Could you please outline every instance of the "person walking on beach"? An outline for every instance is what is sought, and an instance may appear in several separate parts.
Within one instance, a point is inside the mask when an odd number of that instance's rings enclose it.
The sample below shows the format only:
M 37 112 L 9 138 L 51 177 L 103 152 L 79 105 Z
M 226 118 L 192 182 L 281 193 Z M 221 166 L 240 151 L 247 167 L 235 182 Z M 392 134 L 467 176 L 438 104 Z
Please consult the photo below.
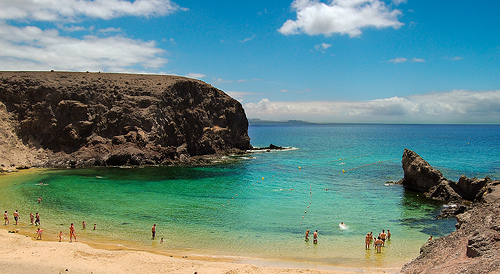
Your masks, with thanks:
M 6 210 L 4 214 L 4 225 L 10 224 L 8 215 L 8 211 Z
M 34 216 L 30 211 L 30 219 L 31 225 L 34 225 Z
M 156 224 L 154 224 L 151 230 L 152 234 L 152 240 L 156 239 L 155 238 L 156 232 Z
M 39 227 L 40 223 L 40 216 L 38 212 L 37 211 L 35 218 L 35 225 L 38 225 Z
M 13 214 L 15 222 L 15 226 L 16 225 L 18 224 L 19 216 L 18 210 L 16 210 Z
M 318 239 L 318 230 L 316 230 L 313 234 L 313 243 L 316 244 L 317 244 L 317 239 L 318 241 L 317 237 Z
M 69 229 L 70 231 L 70 242 L 72 242 L 72 238 L 74 237 L 76 243 L 77 241 L 77 240 L 75 232 L 74 224 L 72 222 Z
M 309 241 L 309 237 L 308 239 L 310 231 L 309 229 L 308 229 L 305 234 L 305 240 L 306 242 Z

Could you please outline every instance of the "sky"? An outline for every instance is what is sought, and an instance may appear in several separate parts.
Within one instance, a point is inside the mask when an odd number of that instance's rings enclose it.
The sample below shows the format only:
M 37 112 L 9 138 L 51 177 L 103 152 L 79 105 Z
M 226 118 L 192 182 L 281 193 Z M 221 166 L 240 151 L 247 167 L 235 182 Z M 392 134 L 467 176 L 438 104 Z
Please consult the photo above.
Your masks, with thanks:
M 278 0 L 268 1 L 132 0 L 0 0 L 0 70 L 45 70 L 141 73 L 179 75 L 202 80 L 223 91 L 242 103 L 248 118 L 283 121 L 292 120 L 339 123 L 500 123 L 500 1 L 496 0 Z

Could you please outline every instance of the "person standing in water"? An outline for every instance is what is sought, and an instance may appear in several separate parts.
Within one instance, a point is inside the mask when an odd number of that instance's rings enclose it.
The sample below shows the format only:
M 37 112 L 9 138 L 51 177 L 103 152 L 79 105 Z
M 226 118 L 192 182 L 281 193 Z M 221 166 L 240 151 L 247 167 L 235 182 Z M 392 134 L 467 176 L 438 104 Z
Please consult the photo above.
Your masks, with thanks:
M 310 231 L 309 229 L 308 229 L 305 234 L 305 240 L 306 242 L 309 241 L 309 237 L 308 239 Z
M 318 236 L 318 230 L 316 230 L 313 234 L 313 243 L 316 244 L 317 244 Z
M 16 210 L 13 214 L 15 222 L 15 226 L 16 225 L 18 224 L 19 216 L 18 210 Z
M 30 219 L 31 225 L 34 225 L 34 216 L 30 211 Z
M 38 225 L 39 227 L 40 223 L 40 216 L 38 212 L 35 214 L 35 225 Z
M 76 243 L 77 240 L 75 232 L 74 224 L 72 222 L 69 229 L 70 231 L 70 242 L 72 242 L 72 238 L 74 237 Z
M 381 252 L 381 247 L 383 243 L 383 242 L 380 236 L 375 240 L 374 244 L 376 248 L 378 254 L 379 253 Z
M 154 224 L 151 230 L 152 234 L 152 240 L 156 239 L 155 238 L 156 232 L 156 224 Z
M 4 214 L 4 225 L 10 224 L 8 215 L 8 211 L 6 210 Z
M 387 237 L 387 234 L 386 234 L 384 229 L 383 228 L 381 235 L 380 233 L 380 237 L 382 241 L 382 246 L 385 246 L 385 241 Z
M 370 233 L 367 233 L 367 234 L 365 238 L 365 249 L 369 249 L 369 247 L 372 241 L 372 237 Z

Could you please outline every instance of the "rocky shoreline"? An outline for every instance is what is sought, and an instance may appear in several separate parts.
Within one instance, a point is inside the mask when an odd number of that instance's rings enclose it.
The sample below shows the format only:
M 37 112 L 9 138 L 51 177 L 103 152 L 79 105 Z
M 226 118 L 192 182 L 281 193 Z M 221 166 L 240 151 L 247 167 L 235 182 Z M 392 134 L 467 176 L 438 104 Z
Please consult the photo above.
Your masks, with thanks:
M 81 167 L 94 166 L 204 164 L 220 158 L 224 155 L 242 153 L 251 148 L 246 115 L 240 103 L 221 91 L 201 81 L 178 76 L 100 73 L 56 72 L 0 72 L 0 151 L 0 165 L 3 170 L 33 167 Z
M 453 204 L 453 206 L 443 209 L 438 218 L 457 217 L 456 231 L 447 236 L 428 241 L 420 250 L 420 255 L 401 269 L 401 273 L 500 273 L 500 181 L 494 181 L 489 178 L 479 179 L 475 178 L 469 179 L 462 175 L 457 183 L 443 177 L 442 173 L 431 166 L 417 154 L 411 150 L 405 149 L 402 161 L 404 173 L 404 178 L 398 182 L 408 189 L 422 192 L 429 198 Z

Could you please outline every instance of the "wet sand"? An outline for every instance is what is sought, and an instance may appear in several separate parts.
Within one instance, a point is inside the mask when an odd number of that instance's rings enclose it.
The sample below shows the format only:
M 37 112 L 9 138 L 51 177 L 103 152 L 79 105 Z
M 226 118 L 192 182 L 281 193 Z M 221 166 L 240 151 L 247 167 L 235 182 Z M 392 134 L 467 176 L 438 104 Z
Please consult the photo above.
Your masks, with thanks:
M 117 250 L 117 247 L 100 245 L 96 248 L 81 242 L 75 242 L 71 243 L 66 240 L 62 242 L 42 240 L 35 240 L 34 235 L 28 236 L 17 233 L 10 233 L 5 229 L 0 229 L 0 267 L 3 273 L 118 273 L 249 273 L 397 273 L 401 267 L 385 268 L 359 268 L 339 267 L 323 265 L 302 265 L 298 263 L 292 263 L 260 260 L 248 258 L 230 257 L 223 258 L 191 255 L 165 254 L 157 254 L 150 252 L 138 250 Z M 47 240 L 52 235 L 43 235 Z

